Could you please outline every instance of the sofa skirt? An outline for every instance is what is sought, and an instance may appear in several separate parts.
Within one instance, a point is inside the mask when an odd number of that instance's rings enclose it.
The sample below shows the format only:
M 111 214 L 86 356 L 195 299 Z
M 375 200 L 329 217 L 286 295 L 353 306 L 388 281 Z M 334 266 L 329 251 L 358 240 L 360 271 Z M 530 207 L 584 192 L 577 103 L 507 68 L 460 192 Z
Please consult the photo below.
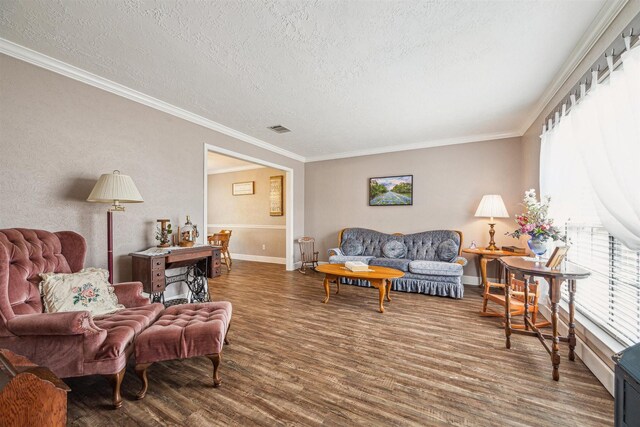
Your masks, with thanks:
M 464 285 L 462 285 L 460 277 L 447 277 L 451 282 L 436 281 L 430 280 L 410 278 L 404 278 L 394 279 L 392 283 L 392 290 L 395 291 L 418 293 L 429 295 L 448 297 L 458 299 L 463 298 L 464 290 Z M 341 283 L 346 284 L 364 287 L 372 287 L 367 280 L 342 278 Z

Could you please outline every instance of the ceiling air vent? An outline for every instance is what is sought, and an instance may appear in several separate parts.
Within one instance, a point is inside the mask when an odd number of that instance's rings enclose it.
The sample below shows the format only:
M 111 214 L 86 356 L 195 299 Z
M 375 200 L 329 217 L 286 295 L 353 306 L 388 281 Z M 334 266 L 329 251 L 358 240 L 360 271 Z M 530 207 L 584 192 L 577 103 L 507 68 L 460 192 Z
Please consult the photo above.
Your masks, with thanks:
M 271 126 L 267 128 L 279 134 L 290 132 L 290 129 L 287 128 L 281 125 L 274 125 L 276 126 Z

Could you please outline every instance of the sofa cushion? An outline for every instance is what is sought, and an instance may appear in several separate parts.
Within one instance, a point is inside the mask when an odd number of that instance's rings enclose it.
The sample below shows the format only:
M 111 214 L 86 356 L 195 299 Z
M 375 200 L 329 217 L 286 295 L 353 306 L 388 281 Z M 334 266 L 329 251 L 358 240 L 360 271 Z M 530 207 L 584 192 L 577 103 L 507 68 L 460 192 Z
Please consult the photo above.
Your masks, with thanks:
M 414 260 L 409 263 L 409 271 L 416 274 L 421 274 L 447 276 L 461 276 L 463 271 L 463 266 L 457 263 L 452 263 L 433 261 Z
M 361 242 L 357 240 L 352 238 L 348 238 L 342 243 L 341 248 L 342 252 L 347 256 L 359 256 L 363 254 L 364 248 Z
M 349 261 L 359 261 L 368 264 L 375 257 L 371 256 L 355 256 L 337 255 L 333 255 L 329 257 L 329 264 L 343 264 Z
M 368 265 L 375 266 L 380 266 L 392 268 L 405 272 L 409 272 L 409 263 L 412 261 L 407 259 L 387 258 L 374 258 Z
M 439 244 L 436 250 L 437 257 L 441 261 L 448 262 L 452 262 L 457 258 L 458 254 L 458 245 L 451 239 L 446 239 Z
M 403 242 L 394 240 L 390 240 L 383 244 L 382 249 L 383 255 L 388 258 L 396 258 L 394 259 L 404 258 L 407 252 L 407 246 Z
M 132 308 L 126 308 L 115 313 L 103 316 L 95 317 L 94 322 L 96 326 L 107 331 L 107 336 L 98 351 L 95 359 L 119 357 L 133 339 L 156 320 L 164 309 L 163 304 L 158 303 Z
M 406 257 L 407 258 L 414 260 L 440 261 L 437 254 L 437 249 L 440 243 L 450 239 L 460 247 L 460 236 L 457 232 L 449 230 L 435 230 L 431 231 L 418 233 L 403 236 L 403 242 L 407 245 L 408 251 Z

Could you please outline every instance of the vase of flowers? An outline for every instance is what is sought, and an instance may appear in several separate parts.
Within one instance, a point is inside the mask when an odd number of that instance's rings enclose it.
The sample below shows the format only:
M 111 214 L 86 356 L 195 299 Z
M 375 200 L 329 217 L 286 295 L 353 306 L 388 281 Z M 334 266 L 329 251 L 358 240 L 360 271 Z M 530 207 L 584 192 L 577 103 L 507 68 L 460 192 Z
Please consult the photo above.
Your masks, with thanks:
M 524 235 L 530 235 L 528 245 L 531 250 L 536 256 L 536 261 L 540 261 L 540 256 L 544 254 L 547 250 L 547 241 L 550 239 L 554 241 L 565 241 L 566 238 L 553 223 L 553 219 L 548 218 L 548 212 L 550 201 L 550 197 L 546 197 L 542 200 L 538 202 L 535 189 L 526 190 L 522 205 L 526 208 L 525 212 L 516 216 L 516 221 L 519 227 L 514 231 L 506 234 L 515 238 L 519 238 Z

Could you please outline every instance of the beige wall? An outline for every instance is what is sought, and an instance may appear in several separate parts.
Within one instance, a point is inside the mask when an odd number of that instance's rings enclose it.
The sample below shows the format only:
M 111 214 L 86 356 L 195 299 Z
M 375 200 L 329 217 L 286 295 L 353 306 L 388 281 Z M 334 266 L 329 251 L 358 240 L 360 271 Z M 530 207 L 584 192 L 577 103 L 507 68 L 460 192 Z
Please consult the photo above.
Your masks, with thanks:
M 474 240 L 480 245 L 488 244 L 488 220 L 473 217 L 483 194 L 501 194 L 510 214 L 517 214 L 522 193 L 520 162 L 522 155 L 519 137 L 498 140 L 318 162 L 307 163 L 305 180 L 306 234 L 317 239 L 321 259 L 327 260 L 326 249 L 337 246 L 337 236 L 340 229 L 347 227 L 364 227 L 386 232 L 410 233 L 436 229 L 454 229 L 463 231 L 465 248 Z M 414 174 L 414 206 L 368 207 L 368 178 L 369 177 Z M 519 243 L 514 240 L 504 236 L 505 231 L 513 229 L 513 219 L 497 220 L 496 241 L 498 245 Z M 465 275 L 477 276 L 477 262 L 471 257 L 472 262 L 465 268 Z
M 212 174 L 208 176 L 208 224 L 215 224 L 222 225 L 233 230 L 230 246 L 231 253 L 236 254 L 264 256 L 281 258 L 285 258 L 286 221 L 287 207 L 285 198 L 283 198 L 285 216 L 270 216 L 269 212 L 270 204 L 270 176 L 283 175 L 283 185 L 286 186 L 285 172 L 277 169 L 269 168 L 259 168 L 250 170 L 219 174 Z M 236 196 L 232 195 L 232 183 L 254 181 L 255 194 Z M 281 226 L 280 230 L 255 227 L 256 226 Z M 219 227 L 208 228 L 210 233 L 219 231 Z M 242 225 L 247 227 L 228 227 L 229 224 Z
M 566 96 L 572 88 L 601 56 L 616 38 L 620 36 L 623 30 L 640 11 L 640 0 L 630 0 L 574 71 L 549 103 L 544 107 L 543 111 L 525 133 L 522 138 L 523 148 L 522 152 L 523 156 L 522 161 L 523 185 L 528 188 L 534 188 L 539 189 L 540 136 L 545 119 Z
M 154 245 L 153 231 L 156 218 L 170 218 L 174 224 L 183 223 L 187 213 L 204 231 L 204 143 L 210 144 L 294 169 L 294 228 L 294 239 L 304 234 L 304 164 L 268 151 L 74 80 L 4 55 L 0 55 L 0 185 L 0 228 L 21 227 L 55 230 L 75 230 L 88 240 L 87 266 L 106 267 L 106 206 L 84 202 L 100 174 L 118 169 L 132 177 L 144 198 L 145 203 L 128 205 L 125 212 L 115 214 L 115 280 L 130 279 L 130 261 L 127 254 Z

